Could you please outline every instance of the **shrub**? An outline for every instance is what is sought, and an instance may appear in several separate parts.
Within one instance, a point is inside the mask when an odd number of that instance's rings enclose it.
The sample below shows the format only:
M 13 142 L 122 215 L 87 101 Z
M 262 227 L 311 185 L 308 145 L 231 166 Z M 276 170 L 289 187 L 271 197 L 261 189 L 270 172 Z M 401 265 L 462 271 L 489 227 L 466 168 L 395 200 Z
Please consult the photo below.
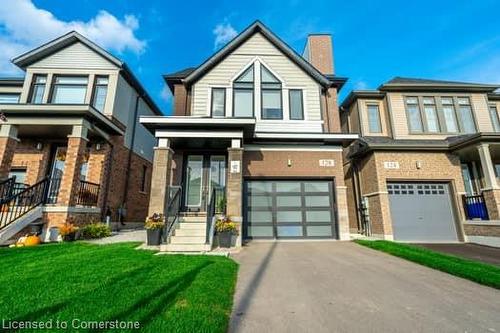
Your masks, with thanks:
M 70 223 L 67 223 L 59 225 L 59 232 L 62 237 L 64 237 L 71 234 L 74 234 L 79 228 L 74 225 L 75 224 Z
M 95 239 L 100 238 L 107 237 L 111 236 L 111 230 L 106 224 L 100 223 L 92 223 L 85 226 L 80 229 L 81 235 L 82 238 L 87 239 Z

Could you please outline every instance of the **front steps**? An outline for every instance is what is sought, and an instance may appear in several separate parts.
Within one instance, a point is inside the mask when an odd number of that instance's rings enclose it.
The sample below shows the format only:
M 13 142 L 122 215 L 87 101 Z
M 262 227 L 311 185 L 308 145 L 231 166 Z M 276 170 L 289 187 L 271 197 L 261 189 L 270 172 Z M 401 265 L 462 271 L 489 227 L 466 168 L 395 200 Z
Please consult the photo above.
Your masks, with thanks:
M 211 250 L 211 246 L 206 243 L 206 216 L 202 215 L 193 216 L 191 215 L 181 215 L 177 228 L 173 231 L 173 235 L 171 236 L 168 244 L 162 244 L 160 247 L 160 251 L 171 252 L 206 252 Z
M 23 229 L 29 225 L 42 218 L 43 210 L 42 206 L 39 206 L 32 209 L 32 210 L 21 216 L 7 226 L 0 230 L 0 245 L 8 244 L 10 239 Z

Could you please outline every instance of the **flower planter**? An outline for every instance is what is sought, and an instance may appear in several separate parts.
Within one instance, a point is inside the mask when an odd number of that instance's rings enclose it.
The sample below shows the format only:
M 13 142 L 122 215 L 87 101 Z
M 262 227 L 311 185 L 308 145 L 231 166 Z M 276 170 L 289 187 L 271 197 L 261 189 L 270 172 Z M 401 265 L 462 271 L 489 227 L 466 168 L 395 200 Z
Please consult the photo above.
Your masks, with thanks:
M 68 242 L 70 242 L 75 241 L 76 237 L 76 233 L 74 232 L 63 236 L 63 241 Z
M 161 241 L 161 239 L 162 229 L 147 229 L 147 245 L 151 245 L 155 246 L 160 245 Z
M 231 247 L 232 239 L 232 232 L 219 232 L 218 235 L 219 246 L 223 248 L 229 248 Z

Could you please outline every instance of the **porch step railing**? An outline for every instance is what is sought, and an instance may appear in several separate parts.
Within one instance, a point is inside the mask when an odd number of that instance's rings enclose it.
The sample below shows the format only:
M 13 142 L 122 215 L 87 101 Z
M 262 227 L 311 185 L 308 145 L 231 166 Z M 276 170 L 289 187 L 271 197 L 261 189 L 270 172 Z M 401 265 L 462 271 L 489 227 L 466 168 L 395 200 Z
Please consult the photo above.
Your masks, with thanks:
M 181 206 L 181 199 L 182 187 L 177 187 L 174 189 L 171 187 L 169 203 L 165 212 L 165 225 L 163 237 L 163 240 L 166 244 L 172 235 L 173 230 L 175 230 L 175 226 L 178 222 L 179 218 L 179 214 Z
M 36 207 L 45 203 L 47 196 L 49 181 L 48 177 L 31 186 L 25 188 L 9 196 L 0 199 L 0 230 L 1 230 L 15 221 L 22 216 L 29 212 Z
M 76 199 L 76 204 L 83 206 L 97 206 L 100 188 L 99 184 L 81 180 L 79 184 L 79 187 Z
M 483 194 L 478 195 L 463 195 L 462 197 L 466 215 L 466 219 L 471 220 L 476 219 L 487 220 L 489 219 L 488 214 L 487 208 Z
M 210 196 L 209 203 L 207 210 L 206 236 L 206 244 L 212 245 L 213 241 L 213 237 L 215 232 L 215 220 L 216 214 L 225 214 L 226 204 L 225 191 L 223 187 L 214 187 Z

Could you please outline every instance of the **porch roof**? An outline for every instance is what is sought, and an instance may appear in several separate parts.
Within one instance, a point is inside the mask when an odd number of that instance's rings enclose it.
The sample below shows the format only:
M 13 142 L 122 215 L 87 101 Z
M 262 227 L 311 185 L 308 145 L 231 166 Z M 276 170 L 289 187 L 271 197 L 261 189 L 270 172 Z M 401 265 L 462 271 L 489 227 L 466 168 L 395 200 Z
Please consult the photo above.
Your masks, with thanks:
M 61 124 L 60 119 L 83 118 L 109 135 L 124 135 L 124 129 L 120 126 L 90 105 L 86 104 L 0 104 L 0 110 L 7 118 L 8 123 L 14 125 L 35 125 L 40 124 L 49 125 L 56 125 Z M 61 125 L 67 125 L 65 122 Z

